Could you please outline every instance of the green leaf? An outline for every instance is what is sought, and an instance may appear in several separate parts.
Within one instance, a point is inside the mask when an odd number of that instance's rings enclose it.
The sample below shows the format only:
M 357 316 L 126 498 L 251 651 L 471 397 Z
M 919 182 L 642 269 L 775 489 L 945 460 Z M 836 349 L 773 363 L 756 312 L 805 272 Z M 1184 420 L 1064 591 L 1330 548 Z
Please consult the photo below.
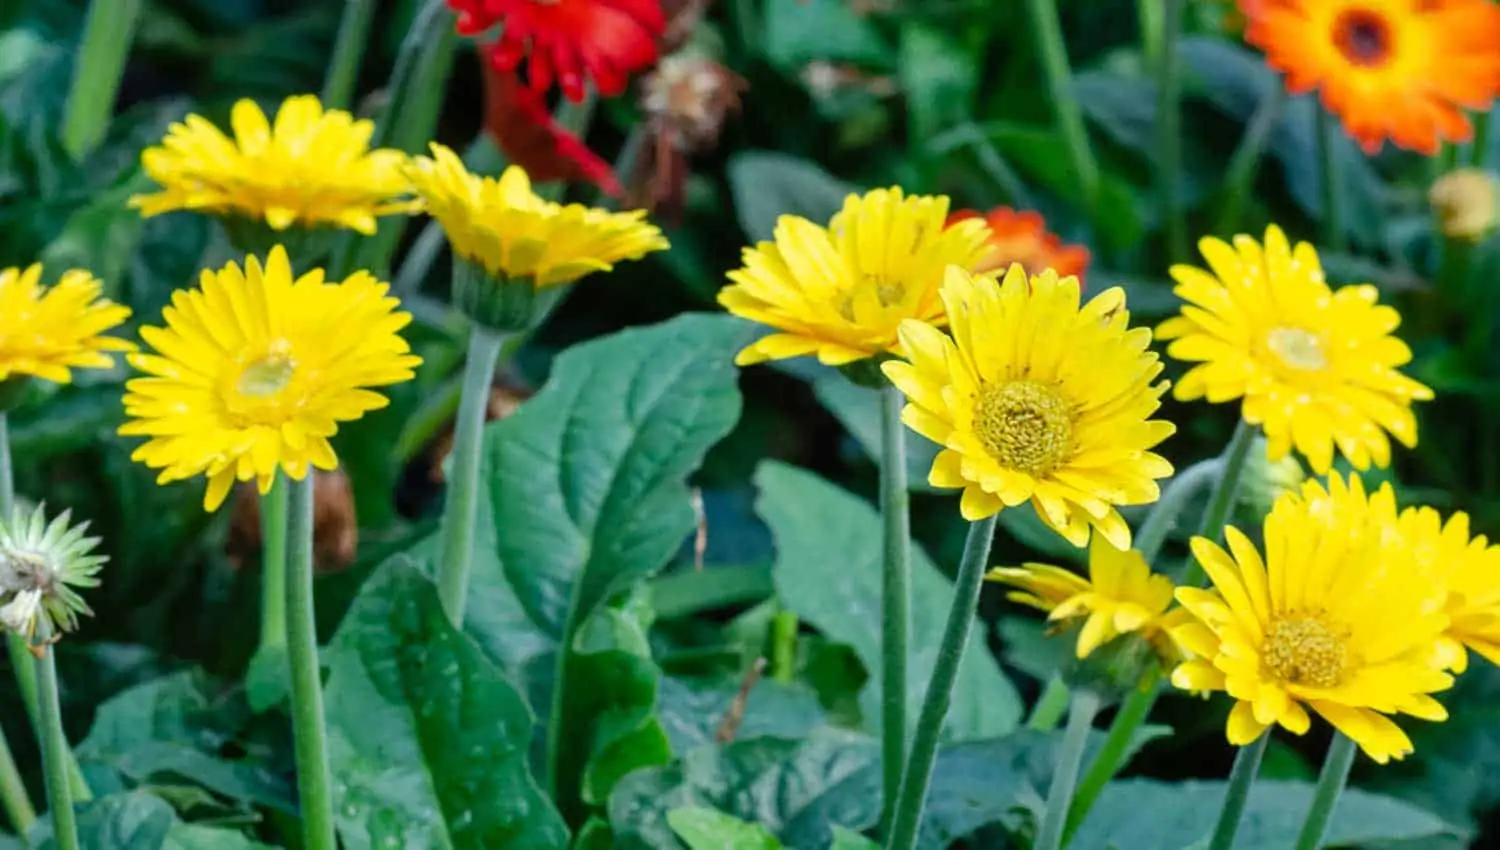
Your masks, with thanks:
M 568 831 L 529 773 L 528 753 L 535 721 L 523 698 L 481 650 L 450 625 L 432 583 L 400 556 L 387 562 L 366 581 L 325 655 L 330 672 L 325 693 L 339 832 L 346 847 L 422 846 L 466 848 L 503 847 L 525 850 L 566 847 Z
M 543 682 L 560 646 L 585 651 L 574 641 L 606 601 L 663 568 L 697 527 L 686 480 L 712 446 L 730 431 L 741 413 L 733 356 L 750 339 L 747 324 L 723 315 L 689 314 L 655 326 L 626 331 L 572 348 L 558 357 L 548 385 L 511 416 L 488 427 L 482 470 L 491 520 L 481 528 L 466 624 L 471 634 L 520 681 Z M 580 710 L 582 695 L 594 689 L 587 676 L 604 674 L 594 665 L 569 658 L 560 666 L 561 680 L 553 683 L 554 704 L 562 707 L 553 762 L 561 809 L 574 825 L 583 823 L 576 799 L 592 753 L 602 753 L 620 730 Z M 634 651 L 608 656 L 631 667 L 648 656 L 641 641 Z M 654 702 L 654 694 L 633 685 L 635 711 L 646 711 Z M 591 775 L 590 796 L 601 798 L 609 790 L 594 783 L 624 767 Z M 641 686 L 641 669 L 622 677 Z M 619 637 L 617 621 L 602 629 Z
M 830 850 L 879 850 L 880 845 L 874 841 L 858 833 L 840 826 L 832 826 L 833 841 Z
M 900 30 L 898 74 L 905 96 L 910 124 L 907 134 L 914 139 L 927 139 L 953 125 L 972 118 L 979 74 L 978 52 L 954 37 L 955 33 L 931 24 L 908 22 Z
M 667 677 L 662 680 L 658 708 L 660 720 L 671 741 L 673 752 L 681 753 L 713 743 L 716 731 L 738 695 L 741 683 L 734 679 L 710 680 Z M 804 685 L 782 683 L 765 677 L 756 683 L 749 693 L 735 740 L 746 741 L 761 737 L 801 739 L 823 724 L 824 716 L 816 694 Z
M 80 847 L 114 850 L 162 850 L 176 819 L 173 810 L 165 801 L 144 791 L 132 791 L 99 798 L 78 807 L 77 828 Z M 27 833 L 28 843 L 37 850 L 53 850 L 57 846 L 54 840 L 51 819 L 44 817 Z
M 222 795 L 289 812 L 295 811 L 292 787 L 271 765 L 250 756 L 235 761 L 220 755 L 223 739 L 245 723 L 249 714 L 238 693 L 214 692 L 205 676 L 185 670 L 132 687 L 104 702 L 99 708 L 88 737 L 75 749 L 80 761 L 106 764 L 135 783 L 159 782 L 169 777 L 184 777 Z
M 819 60 L 837 61 L 858 64 L 874 70 L 886 70 L 892 67 L 892 51 L 871 21 L 858 15 L 843 0 L 767 0 L 760 17 L 764 23 L 763 41 L 766 58 L 784 72 L 797 73 L 808 63 Z
M 746 822 L 713 809 L 698 807 L 685 807 L 670 811 L 667 815 L 667 821 L 673 831 L 693 850 L 780 850 L 782 844 L 761 825 Z
M 875 389 L 855 384 L 839 373 L 822 375 L 813 381 L 813 390 L 818 399 L 845 428 L 870 458 L 878 464 L 881 457 L 881 392 Z M 940 447 L 903 425 L 902 429 L 905 442 L 909 489 L 920 492 L 942 492 L 928 484 L 928 474 Z
M 728 165 L 728 176 L 739 225 L 751 243 L 773 239 L 777 219 L 783 215 L 798 215 L 824 227 L 838 210 L 847 196 L 860 190 L 832 176 L 815 163 L 798 157 L 772 151 L 743 151 L 732 155 Z
M 659 850 L 679 850 L 682 846 L 667 823 L 667 813 L 678 808 L 697 806 L 712 808 L 759 823 L 779 835 L 787 823 L 826 791 L 861 771 L 878 771 L 878 744 L 865 736 L 844 730 L 823 727 L 801 742 L 778 738 L 762 738 L 694 749 L 669 766 L 638 771 L 620 781 L 609 801 L 609 818 L 615 833 L 617 850 L 636 850 L 649 847 Z M 802 850 L 803 844 L 789 840 L 788 845 Z
M 1116 782 L 1107 787 L 1070 843 L 1071 850 L 1108 850 L 1112 848 L 1168 848 L 1189 846 L 1211 830 L 1226 791 L 1224 781 L 1171 783 L 1133 779 Z M 1434 839 L 1454 833 L 1454 829 L 1433 814 L 1391 798 L 1349 788 L 1341 796 L 1323 844 L 1330 847 L 1360 846 L 1376 840 Z M 1284 850 L 1294 844 L 1312 797 L 1313 785 L 1304 782 L 1260 781 L 1253 786 L 1243 822 L 1235 843 L 1236 850 Z
M 851 645 L 871 675 L 862 699 L 866 727 L 877 730 L 881 651 L 881 522 L 875 510 L 867 503 L 811 473 L 779 463 L 766 462 L 755 477 L 761 494 L 756 508 L 771 528 L 779 551 L 773 574 L 783 605 L 833 639 Z M 980 639 L 974 639 L 963 658 L 945 725 L 946 736 L 955 739 L 975 739 L 1002 734 L 1017 727 L 1023 707 L 1020 698 Z M 934 566 L 919 545 L 912 548 L 912 637 L 909 662 L 908 715 L 914 723 L 927 688 L 925 672 L 932 670 L 953 590 L 950 582 Z
M 163 850 L 263 850 L 270 850 L 271 846 L 250 839 L 240 832 L 233 830 L 198 824 L 178 822 L 172 825 L 162 845 Z

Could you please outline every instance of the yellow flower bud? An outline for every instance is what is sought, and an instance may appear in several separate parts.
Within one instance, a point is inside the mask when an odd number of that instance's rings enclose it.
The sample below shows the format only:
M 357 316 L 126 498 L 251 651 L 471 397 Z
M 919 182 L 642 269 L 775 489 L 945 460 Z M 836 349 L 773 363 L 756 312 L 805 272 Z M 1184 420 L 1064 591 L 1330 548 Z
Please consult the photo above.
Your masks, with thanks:
M 1496 219 L 1496 184 L 1494 175 L 1477 168 L 1460 168 L 1444 175 L 1433 184 L 1429 191 L 1429 200 L 1444 236 L 1455 239 L 1478 240 L 1494 226 Z

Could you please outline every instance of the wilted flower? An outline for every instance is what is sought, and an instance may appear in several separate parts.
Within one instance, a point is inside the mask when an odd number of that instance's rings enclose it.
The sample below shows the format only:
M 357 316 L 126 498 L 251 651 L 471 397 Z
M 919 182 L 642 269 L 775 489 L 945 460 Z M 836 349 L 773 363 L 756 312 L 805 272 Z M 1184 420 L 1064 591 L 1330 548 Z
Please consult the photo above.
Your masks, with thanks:
M 9 517 L 0 517 L 0 627 L 31 640 L 40 635 L 43 640 L 54 640 L 60 633 L 76 631 L 79 615 L 92 615 L 92 610 L 74 588 L 91 588 L 100 585 L 97 575 L 108 559 L 93 552 L 100 539 L 85 536 L 88 523 L 70 525 L 71 512 L 65 511 L 50 522 L 46 521 L 44 505 L 28 512 L 18 506 Z
M 641 104 L 647 115 L 631 194 L 641 206 L 674 214 L 680 211 L 688 174 L 688 156 L 713 148 L 728 114 L 741 106 L 739 96 L 746 86 L 744 80 L 716 61 L 702 56 L 678 54 L 668 57 L 644 80 Z

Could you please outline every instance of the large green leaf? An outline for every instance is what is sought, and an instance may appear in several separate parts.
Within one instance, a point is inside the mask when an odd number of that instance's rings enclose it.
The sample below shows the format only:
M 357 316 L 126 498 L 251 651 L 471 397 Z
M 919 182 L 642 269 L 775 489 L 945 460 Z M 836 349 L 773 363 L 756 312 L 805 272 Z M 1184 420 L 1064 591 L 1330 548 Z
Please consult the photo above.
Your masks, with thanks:
M 606 601 L 663 568 L 694 531 L 695 521 L 687 481 L 709 448 L 730 431 L 741 413 L 733 355 L 750 339 L 746 324 L 723 315 L 689 314 L 656 326 L 630 330 L 576 347 L 559 356 L 548 384 L 516 413 L 488 428 L 483 468 L 490 521 L 481 528 L 466 625 L 488 652 L 524 681 L 546 685 L 533 691 L 540 700 L 548 689 L 562 712 L 551 760 L 560 806 L 573 824 L 582 821 L 577 797 L 592 754 L 606 754 L 623 730 L 613 725 L 625 711 L 642 730 L 655 696 L 641 678 L 644 645 L 586 663 L 570 657 L 557 667 L 561 680 L 547 681 L 561 646 L 584 654 L 615 653 L 597 644 L 581 645 L 574 640 L 620 634 L 621 622 L 586 628 Z M 581 709 L 592 678 L 607 675 L 632 683 L 628 694 L 596 694 L 613 706 L 607 718 Z M 618 761 L 611 770 L 589 776 L 588 796 L 601 800 L 609 788 L 596 786 L 601 776 L 620 773 Z M 600 666 L 609 658 L 638 669 L 606 674 Z
M 760 495 L 757 509 L 772 529 L 779 553 L 773 573 L 781 603 L 831 638 L 852 646 L 871 675 L 862 699 L 866 727 L 878 730 L 878 704 L 881 669 L 881 522 L 875 510 L 864 501 L 809 472 L 769 461 L 756 474 Z M 957 678 L 945 729 L 951 739 L 976 739 L 1001 735 L 1015 728 L 1021 716 L 1022 700 L 981 641 L 972 639 Z M 908 716 L 915 722 L 927 685 L 924 673 L 933 667 L 953 591 L 950 583 L 917 545 L 912 548 L 912 634 L 909 659 Z
M 76 749 L 82 763 L 97 762 L 109 766 L 137 784 L 176 778 L 187 778 L 215 792 L 231 798 L 292 812 L 295 808 L 290 785 L 274 766 L 254 757 L 231 759 L 221 754 L 224 742 L 248 719 L 249 712 L 241 692 L 217 690 L 204 676 L 187 670 L 132 687 L 100 705 L 90 734 Z
M 144 791 L 132 791 L 103 796 L 79 807 L 77 825 L 80 844 L 86 850 L 261 850 L 269 846 L 252 840 L 235 830 L 179 821 L 170 805 L 160 797 Z M 56 846 L 52 832 L 50 819 L 44 817 L 27 835 L 30 845 L 37 850 L 51 850 Z
M 383 565 L 364 585 L 327 652 L 326 712 L 334 777 L 338 826 L 345 846 L 354 850 L 391 846 L 475 848 L 501 847 L 531 850 L 566 847 L 567 833 L 558 815 L 530 775 L 527 757 L 535 721 L 523 698 L 482 651 L 448 622 L 432 582 L 399 556 Z
M 1069 845 L 1072 850 L 1110 850 L 1114 848 L 1180 848 L 1190 846 L 1209 833 L 1223 801 L 1225 782 L 1168 783 L 1131 779 L 1108 785 Z M 1378 840 L 1437 839 L 1454 832 L 1453 828 L 1431 813 L 1395 799 L 1352 789 L 1342 794 L 1323 844 L 1330 847 L 1360 846 Z M 1294 844 L 1313 794 L 1313 785 L 1304 782 L 1260 781 L 1252 788 L 1244 819 L 1235 843 L 1236 850 L 1282 850 Z
M 673 751 L 680 754 L 713 742 L 720 723 L 730 710 L 740 690 L 741 682 L 735 679 L 713 680 L 695 680 L 670 677 L 662 679 L 658 710 L 660 720 L 672 743 Z M 801 684 L 786 684 L 767 678 L 757 682 L 748 695 L 735 739 L 742 741 L 763 737 L 801 739 L 823 724 L 824 715 L 815 692 Z
M 816 163 L 783 153 L 768 151 L 743 151 L 731 157 L 728 167 L 728 177 L 740 226 L 751 243 L 772 239 L 777 219 L 783 215 L 798 215 L 823 226 L 840 209 L 846 196 L 858 189 L 832 176 Z
M 765 55 L 768 59 L 783 70 L 795 73 L 812 61 L 823 60 L 850 62 L 873 68 L 889 68 L 892 63 L 892 51 L 871 21 L 858 15 L 848 4 L 839 0 L 769 0 L 763 7 Z
M 668 826 L 693 850 L 781 850 L 782 844 L 761 825 L 747 822 L 712 809 L 700 807 L 684 807 L 667 813 Z

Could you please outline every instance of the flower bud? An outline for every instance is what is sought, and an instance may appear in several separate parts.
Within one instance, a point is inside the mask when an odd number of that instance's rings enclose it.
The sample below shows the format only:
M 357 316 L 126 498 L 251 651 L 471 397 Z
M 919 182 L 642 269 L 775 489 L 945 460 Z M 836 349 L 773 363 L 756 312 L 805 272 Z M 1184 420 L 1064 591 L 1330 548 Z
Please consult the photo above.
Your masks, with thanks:
M 1267 442 L 1262 435 L 1257 434 L 1248 452 L 1241 479 L 1240 500 L 1241 506 L 1253 513 L 1250 524 L 1258 525 L 1271 508 L 1278 497 L 1285 493 L 1298 490 L 1307 477 L 1304 468 L 1294 455 L 1289 454 L 1278 461 L 1268 460 Z
M 1477 241 L 1493 228 L 1496 220 L 1497 193 L 1494 174 L 1475 168 L 1460 168 L 1442 176 L 1430 188 L 1428 197 L 1443 234 L 1449 238 Z
M 465 259 L 456 258 L 453 279 L 453 303 L 470 319 L 492 330 L 506 332 L 520 331 L 528 327 L 535 311 L 536 300 L 536 287 L 530 279 L 511 278 L 501 273 L 492 274 L 479 264 Z

